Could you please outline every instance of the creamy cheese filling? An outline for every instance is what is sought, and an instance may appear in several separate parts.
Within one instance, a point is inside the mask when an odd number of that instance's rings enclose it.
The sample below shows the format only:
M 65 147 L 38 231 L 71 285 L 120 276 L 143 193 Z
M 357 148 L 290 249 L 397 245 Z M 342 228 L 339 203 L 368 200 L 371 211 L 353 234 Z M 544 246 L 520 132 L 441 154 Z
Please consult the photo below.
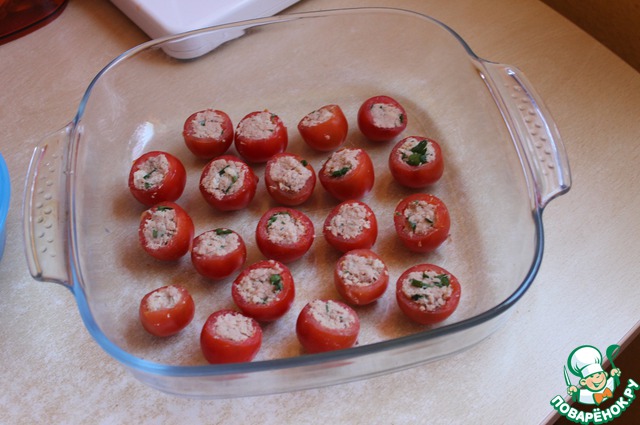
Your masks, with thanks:
M 270 217 L 267 223 L 267 236 L 268 240 L 276 244 L 292 244 L 297 242 L 305 234 L 306 228 L 302 223 L 287 212 L 279 212 Z
M 415 166 L 431 162 L 435 159 L 435 150 L 432 142 L 426 139 L 421 139 L 413 137 L 409 137 L 405 141 L 398 149 L 397 153 L 402 161 Z
M 358 157 L 360 150 L 356 149 L 345 148 L 331 154 L 324 166 L 325 174 L 332 177 L 340 177 L 345 175 L 358 166 Z
M 229 312 L 218 316 L 213 324 L 213 328 L 216 338 L 220 339 L 224 339 L 236 342 L 241 342 L 250 338 L 255 334 L 256 330 L 251 319 L 240 314 L 239 314 Z
M 236 250 L 240 246 L 239 238 L 237 234 L 227 229 L 216 229 L 206 232 L 197 238 L 197 243 L 193 248 L 193 252 L 198 255 L 207 256 L 224 256 Z
M 237 134 L 242 137 L 255 140 L 269 138 L 273 134 L 277 127 L 276 122 L 273 118 L 273 114 L 267 111 L 262 111 L 245 119 L 244 119 L 238 124 Z
M 326 108 L 322 108 L 312 112 L 305 116 L 301 122 L 301 126 L 312 127 L 321 124 L 330 120 L 333 116 L 332 112 Z
M 308 180 L 312 176 L 312 172 L 307 168 L 295 157 L 285 155 L 279 157 L 270 167 L 269 176 L 277 186 L 281 190 L 289 192 L 298 192 L 304 187 Z
M 149 311 L 155 311 L 174 308 L 182 297 L 180 290 L 176 286 L 170 285 L 163 289 L 152 292 L 150 296 L 146 300 L 146 306 Z
M 151 217 L 146 220 L 143 227 L 143 233 L 147 247 L 151 249 L 157 249 L 167 245 L 171 240 L 177 231 L 177 227 L 176 214 L 174 208 L 160 207 L 152 212 Z
M 355 321 L 355 318 L 352 312 L 343 306 L 331 300 L 315 300 L 310 303 L 310 312 L 314 319 L 318 321 L 323 327 L 330 329 L 346 329 L 353 325 Z
M 237 289 L 240 296 L 247 302 L 255 304 L 267 304 L 275 300 L 283 287 L 281 274 L 283 271 L 279 266 L 275 265 L 272 267 L 263 267 L 250 270 L 237 284 Z
M 355 203 L 348 203 L 340 206 L 338 211 L 329 222 L 327 229 L 335 236 L 341 237 L 345 239 L 352 239 L 358 237 L 365 229 L 369 229 L 371 226 L 368 210 L 363 205 Z
M 169 170 L 169 162 L 165 155 L 160 154 L 151 157 L 142 163 L 134 173 L 133 178 L 133 183 L 135 188 L 143 190 L 149 190 L 158 187 L 164 180 Z
M 209 170 L 202 183 L 206 191 L 211 194 L 217 199 L 221 199 L 228 195 L 236 193 L 242 187 L 247 171 L 243 166 L 235 161 L 231 161 L 224 159 L 219 159 L 213 161 Z
M 407 221 L 408 226 L 412 233 L 419 235 L 424 235 L 429 233 L 433 229 L 435 221 L 435 207 L 427 202 L 422 200 L 418 200 L 409 203 L 403 214 Z
M 352 254 L 347 254 L 340 263 L 338 274 L 343 280 L 345 284 L 356 286 L 368 286 L 376 282 L 382 275 L 387 273 L 384 263 L 376 258 L 362 255 Z
M 218 139 L 223 136 L 223 129 L 222 124 L 225 122 L 224 117 L 214 110 L 208 109 L 197 113 L 196 114 L 195 119 L 191 121 L 189 128 L 193 136 L 199 138 L 209 138 Z
M 450 284 L 450 276 L 446 274 L 438 274 L 432 270 L 422 271 L 409 273 L 402 283 L 401 290 L 404 295 L 420 305 L 420 309 L 428 311 L 433 311 L 445 305 L 447 301 L 451 296 L 453 290 Z
M 384 103 L 376 103 L 371 106 L 370 112 L 374 125 L 379 128 L 391 129 L 392 128 L 401 127 L 403 123 L 404 117 L 402 110 L 395 106 Z

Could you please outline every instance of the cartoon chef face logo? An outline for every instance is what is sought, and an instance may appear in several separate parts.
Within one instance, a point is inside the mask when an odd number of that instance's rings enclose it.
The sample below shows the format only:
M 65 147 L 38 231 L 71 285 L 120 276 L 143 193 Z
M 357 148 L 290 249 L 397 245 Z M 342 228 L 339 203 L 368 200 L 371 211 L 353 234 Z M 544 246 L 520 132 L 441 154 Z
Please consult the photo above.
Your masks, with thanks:
M 567 393 L 572 396 L 573 400 L 583 404 L 592 404 L 599 405 L 606 399 L 612 398 L 616 387 L 619 385 L 621 372 L 613 363 L 613 358 L 619 346 L 615 345 L 609 346 L 606 351 L 607 356 L 613 368 L 609 374 L 602 367 L 603 358 L 601 352 L 595 347 L 588 345 L 583 345 L 573 350 L 569 356 L 565 370 L 565 381 L 567 385 Z M 572 384 L 568 374 L 567 369 L 574 375 L 579 378 L 579 385 Z

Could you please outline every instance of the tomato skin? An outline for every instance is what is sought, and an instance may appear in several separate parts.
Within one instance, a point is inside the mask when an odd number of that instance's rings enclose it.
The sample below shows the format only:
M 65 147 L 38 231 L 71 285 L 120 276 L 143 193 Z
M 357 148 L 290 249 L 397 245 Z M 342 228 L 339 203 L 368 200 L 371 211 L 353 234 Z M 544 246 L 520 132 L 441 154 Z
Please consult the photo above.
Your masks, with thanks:
M 189 325 L 193 318 L 195 313 L 195 304 L 189 292 L 183 287 L 179 285 L 169 285 L 154 290 L 148 293 L 142 298 L 139 309 L 139 317 L 142 325 L 145 330 L 152 335 L 160 337 L 168 337 L 176 334 Z M 154 298 L 164 296 L 173 297 L 178 295 L 179 299 L 171 306 L 159 307 L 161 308 L 154 307 Z
M 194 225 L 192 220 L 186 211 L 177 204 L 172 202 L 161 202 L 142 213 L 138 233 L 139 240 L 142 247 L 147 253 L 157 259 L 164 261 L 174 261 L 184 256 L 191 249 L 194 232 Z M 152 219 L 157 212 L 164 210 L 175 210 L 176 231 L 168 242 L 158 247 L 149 246 L 150 242 L 148 232 L 145 232 L 145 226 L 148 220 Z
M 354 200 L 345 201 L 338 205 L 330 212 L 325 220 L 323 227 L 323 234 L 327 242 L 336 249 L 344 253 L 350 251 L 358 249 L 369 249 L 374 245 L 377 239 L 378 231 L 377 219 L 374 213 L 368 205 L 360 201 Z M 369 220 L 370 228 L 363 228 L 361 233 L 354 237 L 346 238 L 340 234 L 334 235 L 331 231 L 331 222 L 334 217 L 339 214 L 341 209 L 352 205 L 362 206 L 366 211 L 366 218 Z
M 219 280 L 228 277 L 243 267 L 246 260 L 247 253 L 246 246 L 240 235 L 230 229 L 218 228 L 202 233 L 194 239 L 191 254 L 192 263 L 199 274 L 213 280 Z M 236 236 L 238 241 L 238 246 L 232 251 L 223 255 L 209 254 L 204 254 L 199 252 L 199 246 L 206 243 L 207 235 L 224 233 L 225 231 Z
M 299 341 L 307 353 L 317 353 L 347 348 L 351 347 L 356 343 L 360 328 L 360 321 L 355 311 L 347 305 L 339 301 L 327 300 L 317 300 L 307 303 L 300 313 L 296 322 L 296 334 Z M 312 309 L 313 302 L 333 303 L 337 304 L 342 308 L 346 310 L 353 320 L 350 326 L 344 329 L 334 329 L 324 325 L 313 316 Z
M 223 211 L 235 211 L 247 207 L 254 197 L 257 189 L 258 178 L 250 167 L 242 160 L 232 155 L 225 155 L 212 159 L 204 168 L 200 179 L 199 188 L 201 193 L 207 203 L 218 210 Z M 233 162 L 239 167 L 245 170 L 246 174 L 244 180 L 240 189 L 234 193 L 230 193 L 220 198 L 216 198 L 213 193 L 208 191 L 204 183 L 207 177 L 212 171 L 215 161 L 222 161 Z
M 411 136 L 403 139 L 395 145 L 390 154 L 388 162 L 390 171 L 395 180 L 402 185 L 411 188 L 423 188 L 438 181 L 442 176 L 444 169 L 444 163 L 440 146 L 435 140 L 423 137 L 415 136 Z M 410 165 L 402 159 L 399 149 L 407 140 L 413 138 L 421 140 L 425 140 L 433 147 L 434 153 L 434 157 L 431 161 L 418 165 Z
M 448 237 L 450 228 L 450 218 L 448 210 L 443 201 L 433 195 L 424 193 L 418 193 L 409 196 L 400 201 L 395 210 L 394 215 L 394 223 L 396 232 L 404 245 L 411 251 L 422 253 L 433 251 L 443 243 Z M 409 222 L 404 216 L 405 209 L 412 203 L 419 201 L 424 201 L 434 206 L 435 210 L 435 214 L 433 226 L 429 232 L 423 235 L 412 232 Z
M 415 322 L 424 325 L 435 324 L 443 321 L 451 315 L 456 309 L 459 303 L 461 292 L 461 287 L 458 279 L 445 269 L 432 264 L 419 264 L 408 269 L 399 277 L 396 286 L 396 298 L 398 305 L 405 315 Z M 445 274 L 449 276 L 449 284 L 452 289 L 451 297 L 446 301 L 445 305 L 440 307 L 433 311 L 423 310 L 418 303 L 405 295 L 402 290 L 402 281 L 406 279 L 409 274 L 413 272 L 421 272 L 430 270 L 436 272 L 436 274 Z
M 279 203 L 288 206 L 296 206 L 302 204 L 310 198 L 314 190 L 316 183 L 316 176 L 313 167 L 305 160 L 300 156 L 296 154 L 283 152 L 275 155 L 267 161 L 265 172 L 265 183 L 267 191 L 274 200 Z M 301 189 L 297 191 L 288 190 L 281 188 L 277 182 L 273 178 L 271 174 L 271 170 L 275 163 L 283 157 L 290 157 L 303 164 L 305 168 L 312 173 Z
M 358 149 L 358 165 L 342 176 L 335 177 L 330 174 L 327 167 L 328 160 L 323 165 L 318 176 L 321 184 L 327 192 L 336 198 L 342 201 L 361 198 L 372 189 L 375 181 L 374 168 L 371 159 L 367 153 L 362 149 Z M 342 149 L 331 154 L 334 155 L 342 150 Z
M 253 330 L 253 334 L 248 338 L 242 341 L 236 341 L 223 337 L 216 332 L 215 327 L 215 323 L 220 317 L 228 314 L 245 317 L 242 313 L 232 310 L 225 309 L 214 312 L 208 318 L 202 328 L 200 339 L 201 350 L 206 360 L 210 363 L 215 364 L 245 362 L 251 361 L 257 354 L 261 346 L 262 340 L 262 330 L 257 322 L 253 319 L 249 317 Z
M 247 114 L 237 125 L 235 135 L 235 146 L 240 156 L 249 162 L 258 163 L 264 163 L 275 154 L 286 151 L 288 143 L 288 134 L 287 129 L 282 121 L 277 115 L 266 111 L 257 111 Z M 269 120 L 274 127 L 267 136 L 261 137 L 253 137 L 247 134 L 243 131 L 243 127 L 251 122 L 259 119 L 265 115 L 262 114 L 269 114 Z
M 152 151 L 142 155 L 133 162 L 128 179 L 128 186 L 134 198 L 146 206 L 150 207 L 160 202 L 169 201 L 176 201 L 183 193 L 186 183 L 186 171 L 184 166 L 178 158 L 166 152 L 160 151 Z M 135 172 L 148 160 L 159 155 L 164 155 L 169 163 L 168 172 L 160 184 L 153 188 L 147 189 L 135 187 Z
M 240 274 L 234 281 L 232 285 L 232 297 L 235 303 L 244 314 L 260 322 L 269 322 L 274 321 L 283 316 L 290 308 L 293 302 L 295 295 L 294 279 L 289 269 L 283 264 L 279 262 L 271 260 L 264 260 L 253 264 L 244 270 Z M 262 268 L 276 268 L 282 270 L 279 274 L 280 278 L 278 284 L 282 287 L 275 298 L 266 304 L 252 302 L 244 298 L 241 292 L 241 288 L 242 280 L 253 270 Z
M 349 304 L 361 306 L 369 304 L 380 298 L 385 292 L 388 286 L 389 278 L 388 270 L 386 265 L 378 255 L 369 249 L 356 249 L 346 253 L 338 260 L 334 269 L 334 283 L 338 292 Z M 377 280 L 368 285 L 359 285 L 349 284 L 343 277 L 341 272 L 345 259 L 351 255 L 355 255 L 381 261 L 384 265 L 384 269 Z
M 313 149 L 324 152 L 328 152 L 338 148 L 345 142 L 348 131 L 348 122 L 340 106 L 332 104 L 326 105 L 306 115 L 299 123 L 297 128 L 304 141 Z M 329 114 L 329 118 L 321 122 L 312 122 L 312 117 L 318 114 L 321 116 Z
M 386 96 L 375 96 L 366 100 L 361 106 L 358 112 L 357 119 L 359 129 L 367 139 L 377 142 L 384 142 L 389 141 L 396 137 L 406 128 L 408 120 L 407 115 L 403 107 L 393 98 Z M 393 107 L 399 109 L 399 119 L 396 125 L 392 126 L 382 126 L 375 122 L 374 116 L 372 114 L 372 108 L 380 106 L 378 105 L 387 105 L 384 107 Z
M 224 154 L 233 142 L 234 134 L 234 130 L 232 122 L 229 116 L 223 111 L 212 109 L 206 109 L 204 110 L 195 112 L 186 119 L 183 128 L 183 138 L 188 149 L 197 157 L 205 159 L 209 159 Z M 214 135 L 206 135 L 198 134 L 199 127 L 205 128 L 205 124 L 207 121 L 205 114 L 217 116 L 220 121 L 218 124 L 221 128 L 221 133 Z
M 258 223 L 256 229 L 256 242 L 259 249 L 265 257 L 285 263 L 292 262 L 302 257 L 310 248 L 313 243 L 315 236 L 315 232 L 313 222 L 303 213 L 295 209 L 284 207 L 275 207 L 264 213 Z M 300 236 L 299 240 L 292 243 L 278 243 L 270 240 L 268 230 L 272 217 L 280 214 L 288 214 L 305 228 L 304 234 Z

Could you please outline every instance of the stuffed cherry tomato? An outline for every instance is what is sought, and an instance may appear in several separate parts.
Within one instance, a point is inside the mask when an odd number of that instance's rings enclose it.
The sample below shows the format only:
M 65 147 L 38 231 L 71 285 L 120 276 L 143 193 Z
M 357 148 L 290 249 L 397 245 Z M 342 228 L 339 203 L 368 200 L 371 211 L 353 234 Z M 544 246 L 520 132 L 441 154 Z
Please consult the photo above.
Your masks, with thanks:
M 336 288 L 339 293 L 349 304 L 356 305 L 365 305 L 373 302 L 382 296 L 388 287 L 389 276 L 387 267 L 380 257 L 372 251 L 365 249 L 358 249 L 348 252 L 339 259 L 334 270 L 334 281 Z
M 264 213 L 258 223 L 256 230 L 256 239 L 257 245 L 261 252 L 268 258 L 287 263 L 297 260 L 305 254 L 309 249 L 314 241 L 315 235 L 314 227 L 312 222 L 304 213 L 290 208 L 280 207 L 276 207 L 271 209 Z
M 389 157 L 389 165 L 390 171 L 395 180 L 402 185 L 412 188 L 422 188 L 438 181 L 442 176 L 444 169 L 444 163 L 441 149 L 438 143 L 431 139 L 420 137 L 410 136 L 398 142 L 392 150 Z
M 397 101 L 390 97 L 386 96 L 376 96 L 366 100 L 361 106 L 358 112 L 357 119 L 358 125 L 360 130 L 366 138 L 372 141 L 383 142 L 391 140 L 400 134 L 407 126 L 407 116 L 405 110 Z
M 128 185 L 132 194 L 138 201 L 147 206 L 151 206 L 160 202 L 169 201 L 176 201 L 183 193 L 186 183 L 186 172 L 185 168 L 179 159 L 169 153 L 160 151 L 153 151 L 145 154 L 135 160 L 131 168 L 128 180 Z
M 357 199 L 363 196 L 372 189 L 374 182 L 374 170 L 372 162 L 369 156 L 364 150 L 357 148 L 342 148 L 332 154 L 323 165 L 319 173 L 319 179 L 325 190 L 338 199 L 343 201 L 349 199 Z
M 171 202 L 163 202 L 156 205 L 142 213 L 138 233 L 140 243 L 143 249 L 154 258 L 165 261 L 171 261 L 179 259 L 187 253 L 191 249 L 194 232 L 194 225 L 192 220 L 186 211 L 176 204 Z
M 246 362 L 251 361 L 257 354 L 262 344 L 262 330 L 257 322 L 253 319 L 233 310 L 221 310 L 213 313 L 208 317 L 202 329 L 200 339 L 201 350 L 206 360 L 211 364 Z
M 202 172 L 200 181 L 199 188 L 205 200 L 212 206 L 221 211 L 232 211 L 244 208 L 249 204 L 255 195 L 257 187 L 258 178 L 250 167 L 241 160 L 231 155 L 225 155 L 214 159 L 207 164 Z
M 298 127 L 299 132 L 305 142 L 311 147 L 319 151 L 323 151 L 327 152 L 336 149 L 342 145 L 346 139 L 348 131 L 348 122 L 341 108 L 337 105 L 326 105 L 308 114 L 299 122 Z
M 183 287 L 179 285 L 169 285 L 150 292 L 142 298 L 139 309 L 139 318 L 144 329 L 149 333 L 155 336 L 162 337 L 166 337 L 176 334 L 186 327 L 192 321 L 195 311 L 195 304 L 189 292 Z
M 359 201 L 352 200 L 343 202 L 334 208 L 329 214 L 325 220 L 323 227 L 323 234 L 327 242 L 332 246 L 342 252 L 346 252 L 356 249 L 369 249 L 374 245 L 378 234 L 378 228 L 376 216 L 369 206 L 364 203 Z
M 208 159 L 224 154 L 233 142 L 234 134 L 234 129 L 230 118 L 225 112 L 213 109 L 206 109 L 194 113 L 186 119 L 183 128 L 183 138 L 188 149 L 197 157 Z
M 294 281 L 290 271 L 284 264 L 271 260 L 264 260 L 256 263 L 244 270 L 234 281 L 232 285 L 232 299 L 244 314 L 251 317 L 260 322 L 268 322 L 273 321 L 281 317 L 289 310 L 294 299 L 295 293 Z
M 288 143 L 288 135 L 287 130 L 281 119 L 277 115 L 265 110 L 253 112 L 245 116 L 238 124 L 235 134 L 235 145 L 236 149 L 241 156 L 249 162 L 260 163 L 265 162 L 275 154 L 285 151 Z
M 356 312 L 350 307 L 342 302 L 330 300 L 322 300 L 318 299 L 309 303 L 301 310 L 296 323 L 296 333 L 299 341 L 307 353 L 317 353 L 347 348 L 351 347 L 356 343 L 360 328 L 360 322 Z
M 316 183 L 316 176 L 313 168 L 308 162 L 298 155 L 290 153 L 280 153 L 275 155 L 267 161 L 265 172 L 265 183 L 267 191 L 275 201 L 281 204 L 289 206 L 294 206 L 299 205 L 306 201 L 312 194 Z
M 222 228 L 207 231 L 201 234 L 194 239 L 191 254 L 191 260 L 197 272 L 203 276 L 215 280 L 224 279 L 242 268 L 246 260 L 247 252 L 245 244 L 240 235 L 230 229 Z
M 422 193 L 418 193 L 407 197 L 398 204 L 394 213 L 394 223 L 396 231 L 400 239 L 407 248 L 415 252 L 426 252 L 434 250 L 444 242 L 449 235 L 450 225 L 449 211 L 443 201 L 433 195 Z
M 453 313 L 458 305 L 461 293 L 461 287 L 456 277 L 446 270 L 438 266 L 430 264 L 420 264 L 407 269 L 399 278 L 396 287 L 396 297 L 398 305 L 405 315 L 415 322 L 422 324 L 433 324 L 443 321 Z

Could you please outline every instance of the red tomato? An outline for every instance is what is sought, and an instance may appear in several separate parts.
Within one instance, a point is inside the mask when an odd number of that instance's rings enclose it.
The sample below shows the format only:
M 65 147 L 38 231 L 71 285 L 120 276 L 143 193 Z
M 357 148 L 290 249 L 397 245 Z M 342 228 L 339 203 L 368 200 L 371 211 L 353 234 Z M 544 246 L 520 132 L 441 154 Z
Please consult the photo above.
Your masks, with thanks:
M 169 153 L 160 151 L 153 151 L 145 154 L 134 161 L 129 174 L 128 185 L 132 194 L 138 201 L 147 206 L 151 206 L 160 202 L 177 200 L 182 194 L 186 183 L 186 172 L 185 168 L 179 159 Z
M 299 341 L 307 353 L 318 353 L 352 347 L 356 342 L 360 327 L 360 322 L 356 312 L 350 307 L 342 302 L 330 300 L 314 300 L 306 305 L 299 314 L 296 324 L 296 333 Z
M 336 288 L 340 295 L 350 304 L 359 306 L 368 304 L 373 302 L 382 296 L 388 287 L 389 276 L 387 267 L 380 257 L 372 251 L 365 249 L 358 249 L 348 252 L 339 259 L 334 270 L 334 280 Z
M 282 207 L 277 207 L 271 209 L 264 213 L 258 223 L 256 230 L 256 239 L 257 245 L 261 252 L 268 258 L 287 263 L 297 260 L 305 254 L 311 246 L 315 237 L 315 233 L 313 223 L 304 213 L 290 208 Z
M 311 147 L 320 151 L 331 151 L 342 145 L 346 139 L 348 130 L 348 122 L 341 108 L 337 105 L 326 105 L 308 114 L 299 122 L 298 127 L 299 132 L 305 142 Z
M 140 243 L 143 249 L 154 258 L 165 261 L 171 261 L 179 259 L 187 253 L 191 249 L 194 232 L 194 224 L 187 212 L 178 205 L 172 202 L 163 202 L 156 205 L 142 213 L 138 233 Z
M 267 161 L 265 172 L 265 182 L 267 191 L 275 201 L 281 204 L 289 206 L 294 206 L 299 205 L 306 201 L 312 195 L 316 182 L 316 176 L 313 168 L 308 162 L 298 155 L 290 153 L 280 153 L 275 155 Z
M 234 132 L 233 125 L 228 115 L 222 111 L 211 109 L 206 109 L 194 113 L 186 119 L 183 128 L 183 136 L 186 145 L 191 152 L 198 157 L 208 159 L 224 154 L 233 142 Z
M 359 128 L 365 137 L 372 141 L 377 141 L 382 142 L 391 140 L 400 134 L 407 127 L 407 116 L 405 110 L 397 101 L 390 97 L 386 96 L 376 96 L 366 100 L 361 106 L 358 112 L 357 120 Z
M 245 263 L 247 252 L 245 244 L 240 235 L 230 229 L 222 228 L 218 228 L 203 233 L 196 237 L 193 242 L 193 246 L 191 252 L 191 259 L 194 266 L 198 273 L 210 279 L 218 280 L 223 279 L 231 275 L 240 269 Z
M 277 115 L 265 110 L 253 112 L 245 116 L 239 123 L 236 129 L 235 138 L 235 147 L 239 154 L 249 162 L 260 163 L 265 162 L 275 154 L 285 151 L 288 143 L 288 135 L 287 130 L 281 119 Z
M 398 183 L 407 187 L 414 188 L 422 188 L 438 181 L 442 176 L 444 169 L 444 165 L 441 148 L 437 142 L 431 139 L 417 136 L 410 136 L 398 142 L 392 150 L 390 154 L 388 163 L 392 175 Z
M 255 195 L 257 187 L 258 178 L 250 167 L 241 160 L 234 156 L 230 155 L 225 155 L 214 159 L 205 166 L 201 175 L 199 186 L 201 192 L 205 200 L 212 206 L 221 211 L 232 211 L 244 208 L 249 204 Z
M 450 219 L 448 210 L 443 202 L 434 195 L 423 193 L 419 193 L 408 196 L 397 205 L 394 214 L 394 221 L 396 232 L 405 246 L 413 252 L 426 252 L 434 250 L 444 242 L 448 236 L 450 228 Z
M 433 264 L 420 264 L 407 269 L 399 278 L 396 287 L 396 299 L 401 310 L 412 320 L 421 324 L 433 324 L 443 321 L 453 313 L 458 305 L 461 293 L 461 287 L 456 277 L 446 270 Z
M 369 156 L 364 150 L 357 148 L 342 148 L 332 154 L 323 165 L 319 173 L 319 179 L 325 190 L 338 199 L 343 201 L 349 199 L 357 199 L 363 196 L 372 189 L 374 182 L 374 170 L 372 162 Z
M 195 311 L 195 304 L 189 292 L 183 287 L 179 285 L 169 285 L 151 291 L 142 298 L 139 309 L 139 315 L 141 323 L 145 330 L 154 336 L 165 337 L 176 334 L 186 327 L 193 319 Z
M 289 310 L 294 299 L 295 293 L 294 281 L 290 271 L 284 264 L 271 260 L 264 260 L 253 264 L 242 272 L 234 281 L 232 287 L 232 299 L 244 314 L 262 322 L 268 322 L 273 321 L 281 317 Z
M 253 319 L 233 310 L 220 310 L 211 314 L 206 321 L 202 329 L 200 339 L 201 350 L 206 360 L 211 364 L 245 362 L 251 361 L 259 351 L 262 341 L 262 331 L 258 323 Z
M 362 202 L 354 200 L 343 202 L 334 208 L 329 214 L 325 220 L 323 227 L 323 233 L 326 240 L 330 245 L 342 252 L 346 252 L 356 249 L 369 249 L 374 245 L 377 238 L 378 228 L 376 216 L 369 206 Z

